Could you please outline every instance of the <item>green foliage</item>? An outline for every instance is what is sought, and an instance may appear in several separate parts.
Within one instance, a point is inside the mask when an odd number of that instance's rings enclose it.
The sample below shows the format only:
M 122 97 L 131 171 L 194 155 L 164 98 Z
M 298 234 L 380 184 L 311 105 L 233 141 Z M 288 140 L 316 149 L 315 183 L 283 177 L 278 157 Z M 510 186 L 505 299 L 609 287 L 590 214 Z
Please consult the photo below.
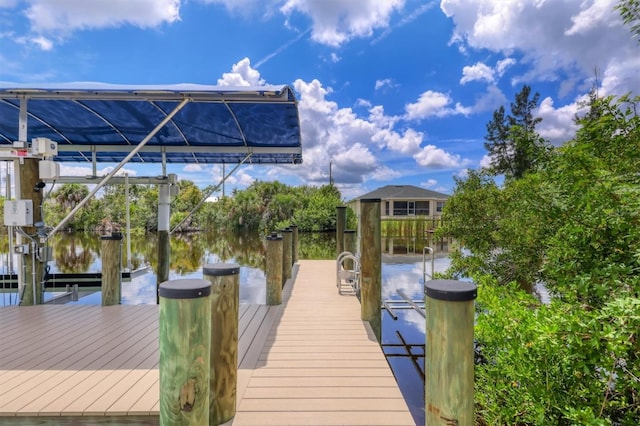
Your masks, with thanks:
M 476 367 L 476 399 L 477 413 L 487 425 L 534 425 L 613 424 L 637 424 L 640 414 L 640 382 L 637 377 L 640 348 L 637 332 L 640 328 L 640 302 L 637 298 L 623 297 L 610 300 L 601 310 L 583 311 L 570 304 L 557 300 L 549 305 L 542 305 L 534 297 L 511 286 L 497 286 L 495 280 L 488 276 L 476 277 L 479 286 L 477 308 L 480 312 L 475 330 L 476 339 L 481 342 L 482 354 L 486 361 Z
M 343 204 L 340 193 L 334 185 L 325 185 L 315 190 L 311 193 L 301 209 L 295 211 L 294 220 L 300 230 L 306 232 L 313 232 L 335 230 L 336 224 L 336 207 Z
M 640 0 L 620 0 L 615 8 L 620 14 L 625 24 L 630 25 L 630 29 L 634 37 L 638 38 L 639 43 L 640 41 Z
M 491 156 L 491 171 L 497 175 L 503 174 L 508 178 L 521 179 L 528 171 L 537 169 L 545 163 L 549 147 L 546 141 L 535 132 L 535 127 L 542 119 L 533 117 L 533 111 L 537 106 L 540 95 L 536 92 L 530 100 L 531 88 L 525 84 L 522 89 L 516 96 L 515 102 L 511 104 L 511 115 L 505 115 L 505 108 L 501 107 L 493 113 L 493 120 L 487 124 L 487 132 L 485 146 Z
M 597 424 L 640 424 L 640 368 L 638 331 L 640 327 L 640 160 L 640 118 L 637 113 L 638 98 L 623 97 L 599 99 L 593 96 L 587 114 L 575 121 L 580 127 L 574 139 L 546 155 L 545 167 L 530 169 L 518 179 L 506 179 L 501 188 L 485 172 L 471 172 L 467 178 L 457 182 L 456 189 L 445 207 L 440 233 L 455 237 L 465 248 L 452 254 L 451 277 L 473 276 L 480 285 L 476 334 L 486 362 L 476 369 L 476 390 L 478 421 L 485 424 L 549 425 Z M 533 284 L 543 282 L 553 295 L 551 303 L 543 306 L 532 294 Z

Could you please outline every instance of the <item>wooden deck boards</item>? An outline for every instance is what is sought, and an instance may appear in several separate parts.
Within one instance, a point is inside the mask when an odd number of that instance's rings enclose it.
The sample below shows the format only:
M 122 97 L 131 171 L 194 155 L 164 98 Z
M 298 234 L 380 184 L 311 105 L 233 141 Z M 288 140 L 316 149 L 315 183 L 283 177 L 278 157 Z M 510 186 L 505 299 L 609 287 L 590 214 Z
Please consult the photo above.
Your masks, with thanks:
M 354 296 L 339 295 L 335 283 L 335 261 L 300 261 L 294 284 L 285 297 L 279 316 L 274 322 L 250 377 L 239 398 L 236 415 L 233 421 L 233 426 L 246 425 L 414 425 L 413 419 L 385 357 L 368 324 L 360 320 L 360 304 Z
M 360 305 L 353 296 L 339 296 L 334 281 L 335 261 L 300 261 L 295 267 L 294 277 L 284 289 L 283 304 L 275 307 L 260 305 L 240 305 L 239 318 L 237 412 L 232 425 L 413 425 L 412 418 L 382 351 L 368 325 L 360 320 Z M 46 305 L 33 307 L 0 307 L 0 417 L 39 416 L 155 416 L 159 414 L 158 329 L 158 306 L 132 306 Z

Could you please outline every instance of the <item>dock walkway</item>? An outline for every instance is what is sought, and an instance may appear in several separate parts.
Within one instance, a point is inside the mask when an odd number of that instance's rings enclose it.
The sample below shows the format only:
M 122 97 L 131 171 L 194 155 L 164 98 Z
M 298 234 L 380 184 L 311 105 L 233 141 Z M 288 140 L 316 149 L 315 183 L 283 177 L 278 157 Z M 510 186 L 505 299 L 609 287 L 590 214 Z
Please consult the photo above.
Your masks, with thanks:
M 286 284 L 282 306 L 240 305 L 238 354 L 239 358 L 237 414 L 232 422 L 234 426 L 251 425 L 410 425 L 414 423 L 391 370 L 367 323 L 360 320 L 360 305 L 354 296 L 339 296 L 335 284 L 335 261 L 300 261 L 296 266 L 296 276 Z M 82 416 L 88 418 L 119 416 L 147 416 L 157 418 L 159 411 L 159 394 L 158 307 L 121 305 L 108 307 L 84 305 L 44 305 L 32 307 L 0 307 L 0 419 L 19 416 L 57 417 Z
M 238 408 L 232 425 L 415 425 L 382 350 L 368 324 L 360 320 L 360 304 L 354 296 L 339 295 L 335 283 L 335 261 L 299 261 L 294 285 L 286 288 L 281 313 L 275 320 L 262 350 L 253 366 L 249 365 L 250 359 L 240 368 L 239 374 L 246 374 L 242 368 L 249 368 L 250 377 L 239 381 Z

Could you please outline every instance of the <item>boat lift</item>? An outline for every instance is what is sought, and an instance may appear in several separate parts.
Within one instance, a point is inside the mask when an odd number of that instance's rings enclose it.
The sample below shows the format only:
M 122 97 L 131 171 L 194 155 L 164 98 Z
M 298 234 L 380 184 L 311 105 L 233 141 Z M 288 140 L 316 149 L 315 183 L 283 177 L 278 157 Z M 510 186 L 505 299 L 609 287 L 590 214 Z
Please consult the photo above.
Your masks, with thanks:
M 424 298 L 416 300 L 412 300 L 402 289 L 398 289 L 396 292 L 402 299 L 387 299 L 382 302 L 382 308 L 386 310 L 393 319 L 397 320 L 398 317 L 395 310 L 412 309 L 419 313 L 422 317 L 426 318 L 426 314 Z M 423 290 L 428 280 L 432 280 L 434 275 L 434 269 L 435 263 L 434 252 L 431 247 L 424 247 L 423 252 Z M 427 260 L 429 254 L 430 256 L 430 273 L 427 272 Z

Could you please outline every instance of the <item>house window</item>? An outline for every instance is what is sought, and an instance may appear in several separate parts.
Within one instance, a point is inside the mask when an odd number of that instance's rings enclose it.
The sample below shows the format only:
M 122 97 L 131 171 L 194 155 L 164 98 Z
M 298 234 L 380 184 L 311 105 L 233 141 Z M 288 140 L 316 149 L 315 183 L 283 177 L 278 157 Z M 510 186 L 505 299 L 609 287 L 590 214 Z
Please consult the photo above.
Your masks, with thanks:
M 441 213 L 443 212 L 445 202 L 443 201 L 437 201 L 436 208 L 436 212 Z
M 415 204 L 415 215 L 422 216 L 428 216 L 429 214 L 430 206 L 430 202 L 428 201 L 416 201 Z
M 407 216 L 408 214 L 408 202 L 406 201 L 394 201 L 393 206 L 393 216 Z
M 390 205 L 389 201 L 386 201 L 385 204 L 385 210 L 384 214 L 385 216 L 389 216 L 390 210 Z

